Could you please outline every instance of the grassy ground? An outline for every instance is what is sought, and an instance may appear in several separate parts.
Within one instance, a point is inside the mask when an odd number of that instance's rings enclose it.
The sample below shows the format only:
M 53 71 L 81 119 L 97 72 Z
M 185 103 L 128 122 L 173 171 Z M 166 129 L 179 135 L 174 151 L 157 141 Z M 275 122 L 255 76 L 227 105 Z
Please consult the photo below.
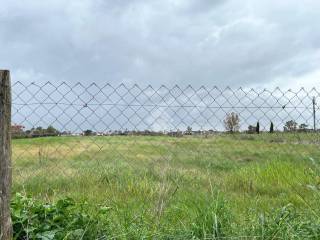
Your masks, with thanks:
M 13 142 L 14 176 L 14 192 L 24 192 L 44 201 L 52 202 L 67 196 L 78 202 L 86 201 L 93 214 L 103 207 L 108 210 L 107 219 L 103 224 L 111 236 L 122 239 L 161 238 L 167 239 L 188 238 L 214 238 L 236 236 L 250 236 L 244 239 L 285 239 L 304 239 L 306 230 L 301 226 L 310 220 L 315 225 L 319 219 L 319 193 L 314 189 L 318 182 L 315 167 L 310 159 L 320 160 L 319 135 L 307 134 L 279 134 L 244 135 L 217 135 L 206 137 L 186 136 L 179 138 L 163 136 L 61 137 L 26 139 L 18 139 Z M 312 230 L 316 236 L 320 232 L 317 225 Z

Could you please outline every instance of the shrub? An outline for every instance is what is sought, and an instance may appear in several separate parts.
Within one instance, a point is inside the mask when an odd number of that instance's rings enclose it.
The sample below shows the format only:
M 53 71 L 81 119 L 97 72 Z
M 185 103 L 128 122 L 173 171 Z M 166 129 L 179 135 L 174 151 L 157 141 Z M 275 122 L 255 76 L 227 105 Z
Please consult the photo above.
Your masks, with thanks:
M 75 204 L 73 200 L 69 198 L 62 199 L 54 203 L 42 203 L 17 193 L 11 203 L 11 207 L 14 235 L 14 239 L 43 239 L 47 240 L 56 239 L 93 239 L 89 236 L 97 235 L 98 218 L 89 215 L 85 204 Z

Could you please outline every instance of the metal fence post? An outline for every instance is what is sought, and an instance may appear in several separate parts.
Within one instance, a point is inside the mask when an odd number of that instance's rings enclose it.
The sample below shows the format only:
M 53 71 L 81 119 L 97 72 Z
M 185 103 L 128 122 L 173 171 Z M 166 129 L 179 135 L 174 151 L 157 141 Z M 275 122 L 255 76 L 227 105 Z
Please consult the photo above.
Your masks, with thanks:
M 7 70 L 0 70 L 0 240 L 12 240 L 12 224 L 10 210 L 11 189 L 12 181 L 11 154 L 12 153 L 11 146 L 11 93 L 10 72 Z

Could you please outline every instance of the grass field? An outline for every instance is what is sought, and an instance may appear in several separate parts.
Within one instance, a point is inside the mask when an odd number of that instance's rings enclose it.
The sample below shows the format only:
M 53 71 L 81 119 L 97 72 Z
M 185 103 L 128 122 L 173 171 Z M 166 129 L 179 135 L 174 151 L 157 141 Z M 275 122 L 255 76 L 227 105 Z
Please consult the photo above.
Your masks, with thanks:
M 107 212 L 104 219 L 99 222 L 99 226 L 109 238 L 124 239 L 221 239 L 232 237 L 248 236 L 240 239 L 304 239 L 308 238 L 319 239 L 320 221 L 319 192 L 317 188 L 320 182 L 316 162 L 320 160 L 320 136 L 316 134 L 280 134 L 241 135 L 215 135 L 207 137 L 187 136 L 179 138 L 164 136 L 48 137 L 49 138 L 17 139 L 13 141 L 14 181 L 14 192 L 26 193 L 44 202 L 52 202 L 64 197 L 71 197 L 77 202 L 87 202 L 91 213 L 95 214 L 103 208 Z M 88 238 L 94 239 L 99 235 Z

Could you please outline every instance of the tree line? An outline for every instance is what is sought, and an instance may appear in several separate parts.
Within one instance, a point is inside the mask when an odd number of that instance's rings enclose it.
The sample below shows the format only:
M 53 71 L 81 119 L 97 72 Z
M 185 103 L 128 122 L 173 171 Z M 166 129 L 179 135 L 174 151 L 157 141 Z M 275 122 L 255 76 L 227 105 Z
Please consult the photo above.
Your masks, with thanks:
M 111 131 L 111 130 L 106 133 L 96 132 L 92 130 L 88 129 L 77 135 L 89 136 L 93 136 L 114 135 L 148 135 L 153 136 L 160 135 L 177 136 L 190 135 L 213 134 L 219 132 L 214 130 L 200 130 L 194 131 L 189 125 L 185 131 L 178 130 L 162 131 L 157 131 L 147 130 L 139 131 L 135 130 L 131 131 L 127 130 L 117 130 Z M 51 136 L 72 135 L 71 131 L 64 131 L 62 132 L 58 130 L 51 125 L 46 128 L 40 127 L 34 127 L 28 130 L 25 130 L 25 126 L 15 124 L 11 126 L 11 133 L 13 138 L 41 137 Z M 227 114 L 223 122 L 225 128 L 225 132 L 231 133 L 235 133 L 240 132 L 240 115 L 234 112 L 227 113 Z M 313 132 L 315 129 L 310 129 L 306 123 L 299 124 L 293 120 L 289 120 L 284 124 L 283 129 L 284 132 Z M 249 125 L 247 130 L 244 132 L 251 134 L 260 134 L 261 130 L 260 124 L 259 120 L 255 125 Z M 270 121 L 268 132 L 272 133 L 280 130 L 276 130 L 273 122 Z
M 11 126 L 11 134 L 13 138 L 19 138 L 36 137 L 55 136 L 57 136 L 61 134 L 60 132 L 51 125 L 50 125 L 46 128 L 40 127 L 42 126 L 36 127 L 34 127 L 28 130 L 25 130 L 25 127 L 22 125 L 15 124 Z
M 239 114 L 232 112 L 227 114 L 224 120 L 224 126 L 226 131 L 231 133 L 235 133 L 240 131 L 240 119 Z M 308 124 L 304 123 L 298 124 L 296 121 L 292 120 L 288 120 L 283 127 L 283 131 L 286 132 L 311 132 L 316 130 L 308 127 Z M 261 122 L 257 121 L 256 125 L 249 125 L 248 128 L 247 133 L 255 133 L 259 134 L 261 130 L 260 127 L 260 123 Z M 270 122 L 269 133 L 273 133 L 275 130 L 274 124 L 271 120 Z

